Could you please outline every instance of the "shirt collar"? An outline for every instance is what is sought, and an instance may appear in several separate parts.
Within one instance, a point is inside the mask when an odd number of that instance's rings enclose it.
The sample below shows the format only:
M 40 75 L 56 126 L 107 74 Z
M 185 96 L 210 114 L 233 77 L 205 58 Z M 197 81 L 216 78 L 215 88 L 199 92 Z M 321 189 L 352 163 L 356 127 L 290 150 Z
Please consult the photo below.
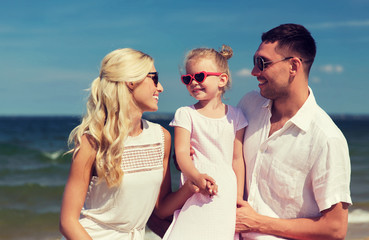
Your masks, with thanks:
M 315 106 L 317 105 L 316 102 L 312 89 L 309 86 L 309 95 L 307 99 L 303 105 L 298 111 L 290 120 L 293 123 L 298 127 L 305 132 L 307 132 L 312 120 L 313 120 L 313 114 Z
M 268 108 L 271 112 L 272 103 L 273 101 L 269 99 L 265 98 L 265 101 L 262 106 L 264 108 Z
M 303 105 L 298 111 L 288 122 L 291 122 L 305 132 L 307 132 L 308 129 L 312 120 L 313 114 L 313 110 L 316 105 L 316 101 L 312 90 L 310 87 L 308 87 L 309 91 L 309 95 L 307 99 Z M 266 99 L 265 103 L 264 101 L 263 107 L 271 111 L 271 109 L 273 101 L 269 99 Z

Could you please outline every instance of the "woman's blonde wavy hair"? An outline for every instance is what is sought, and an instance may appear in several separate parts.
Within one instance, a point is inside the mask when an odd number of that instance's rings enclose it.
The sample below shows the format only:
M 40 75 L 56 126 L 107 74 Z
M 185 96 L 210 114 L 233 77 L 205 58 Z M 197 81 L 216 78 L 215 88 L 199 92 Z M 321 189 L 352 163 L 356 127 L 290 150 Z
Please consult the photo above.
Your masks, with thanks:
M 233 52 L 232 48 L 226 45 L 222 45 L 222 47 L 219 52 L 212 48 L 197 48 L 190 51 L 187 54 L 184 61 L 184 65 L 186 66 L 189 61 L 196 60 L 203 58 L 213 59 L 217 67 L 219 72 L 226 73 L 228 76 L 228 80 L 227 85 L 223 87 L 222 92 L 222 96 L 228 90 L 229 90 L 232 84 L 231 74 L 229 68 L 228 63 L 228 59 L 229 59 L 233 56 Z
M 74 144 L 74 148 L 69 151 L 73 153 L 73 159 L 80 150 L 81 138 L 84 134 L 88 134 L 97 152 L 94 166 L 100 181 L 104 179 L 109 187 L 116 186 L 122 181 L 123 173 L 121 166 L 125 140 L 131 130 L 131 120 L 130 111 L 132 106 L 135 106 L 134 100 L 126 83 L 133 82 L 139 82 L 144 80 L 154 65 L 154 60 L 148 55 L 142 52 L 128 48 L 114 50 L 106 55 L 102 61 L 101 66 L 100 75 L 92 82 L 90 90 L 90 95 L 87 102 L 87 112 L 83 118 L 80 125 L 75 128 L 70 134 L 68 144 Z

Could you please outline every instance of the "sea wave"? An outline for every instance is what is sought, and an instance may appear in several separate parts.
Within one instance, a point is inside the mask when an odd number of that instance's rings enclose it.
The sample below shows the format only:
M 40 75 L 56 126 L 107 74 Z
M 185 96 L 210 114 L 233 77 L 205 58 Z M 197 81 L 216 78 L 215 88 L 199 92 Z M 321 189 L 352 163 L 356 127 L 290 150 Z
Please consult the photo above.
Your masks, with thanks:
M 0 143 L 0 185 L 5 186 L 14 186 L 32 183 L 48 186 L 53 186 L 64 185 L 68 175 L 71 159 L 71 154 L 64 154 L 65 150 L 60 148 L 54 151 L 49 151 L 37 149 L 29 146 L 25 147 L 12 143 Z
M 40 164 L 33 164 L 26 167 L 0 169 L 0 186 L 20 186 L 28 184 L 37 184 L 41 186 L 60 186 L 65 184 L 68 175 L 69 167 L 66 165 L 62 165 Z
M 369 211 L 368 211 L 361 209 L 356 209 L 352 211 L 350 211 L 348 217 L 348 222 L 351 223 L 369 223 Z
M 62 157 L 65 152 L 64 150 L 56 150 L 58 151 L 48 152 L 42 152 L 43 155 L 53 161 L 55 161 L 60 158 Z

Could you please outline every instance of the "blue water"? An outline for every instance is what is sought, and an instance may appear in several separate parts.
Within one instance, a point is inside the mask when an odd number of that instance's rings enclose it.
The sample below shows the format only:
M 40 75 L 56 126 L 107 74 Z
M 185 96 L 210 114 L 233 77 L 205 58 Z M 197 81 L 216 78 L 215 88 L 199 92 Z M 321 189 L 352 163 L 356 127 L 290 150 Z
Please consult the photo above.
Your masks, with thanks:
M 79 117 L 0 117 L 0 239 L 51 239 L 60 236 L 58 232 L 58 219 L 63 190 L 68 174 L 70 162 L 70 155 L 63 155 L 68 150 L 67 139 L 70 132 L 80 121 Z M 334 120 L 346 137 L 349 145 L 352 169 L 351 190 L 354 205 L 350 208 L 349 221 L 353 223 L 369 223 L 369 116 L 333 116 Z M 158 123 L 167 128 L 173 136 L 173 129 L 167 126 L 173 115 L 171 114 L 152 114 L 144 116 L 150 120 Z M 172 167 L 174 188 L 178 187 L 178 172 Z

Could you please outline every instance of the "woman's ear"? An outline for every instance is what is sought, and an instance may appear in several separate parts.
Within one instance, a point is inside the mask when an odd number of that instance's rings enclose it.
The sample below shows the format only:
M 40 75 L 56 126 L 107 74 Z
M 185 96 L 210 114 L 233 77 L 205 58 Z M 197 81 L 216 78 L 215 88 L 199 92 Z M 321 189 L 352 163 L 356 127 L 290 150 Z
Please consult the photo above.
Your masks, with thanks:
M 229 78 L 227 74 L 223 73 L 219 76 L 220 80 L 219 83 L 219 87 L 223 87 L 227 85 L 228 81 Z
M 129 82 L 125 84 L 127 85 L 127 87 L 131 90 L 129 91 L 133 91 L 135 86 L 135 83 L 131 82 Z

